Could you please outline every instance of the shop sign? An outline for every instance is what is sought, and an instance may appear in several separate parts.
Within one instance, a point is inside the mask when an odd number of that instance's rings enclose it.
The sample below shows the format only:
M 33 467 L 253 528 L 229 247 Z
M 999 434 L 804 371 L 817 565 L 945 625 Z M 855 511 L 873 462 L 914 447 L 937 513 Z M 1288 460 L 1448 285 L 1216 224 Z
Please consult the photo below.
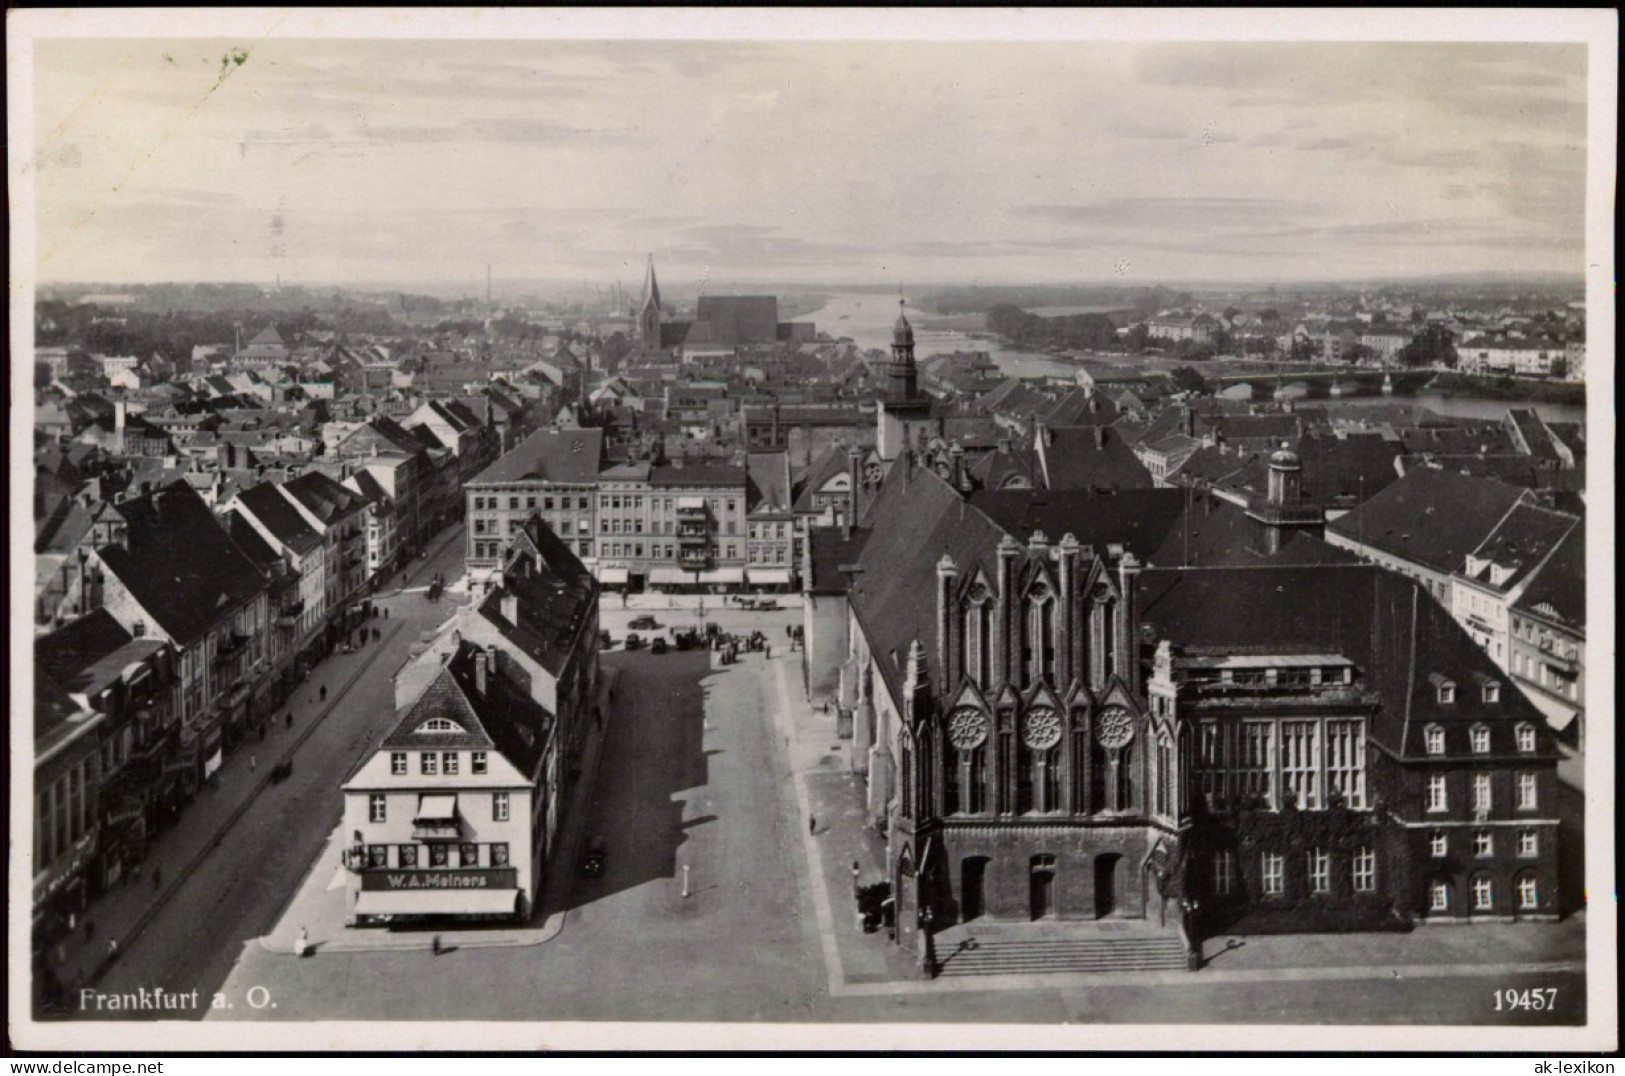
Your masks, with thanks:
M 434 889 L 517 889 L 517 868 L 493 868 L 488 869 L 437 870 L 369 870 L 361 874 L 361 888 L 368 891 L 377 890 L 400 891 Z

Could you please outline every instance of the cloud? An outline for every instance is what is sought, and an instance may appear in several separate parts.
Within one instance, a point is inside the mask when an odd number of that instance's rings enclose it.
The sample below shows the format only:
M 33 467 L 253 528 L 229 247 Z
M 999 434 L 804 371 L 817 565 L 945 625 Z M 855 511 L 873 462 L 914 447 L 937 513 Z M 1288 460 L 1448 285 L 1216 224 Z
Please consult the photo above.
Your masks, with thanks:
M 1163 125 L 1153 125 L 1130 121 L 1112 124 L 1109 129 L 1111 133 L 1119 137 L 1137 140 L 1185 140 L 1195 138 L 1193 132 L 1175 127 Z

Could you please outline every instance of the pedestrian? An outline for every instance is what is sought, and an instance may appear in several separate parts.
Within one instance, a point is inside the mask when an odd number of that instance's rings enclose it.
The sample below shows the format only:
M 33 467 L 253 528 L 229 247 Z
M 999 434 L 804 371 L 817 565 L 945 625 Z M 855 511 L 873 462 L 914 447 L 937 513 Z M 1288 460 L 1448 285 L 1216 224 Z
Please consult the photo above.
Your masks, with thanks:
M 385 607 L 383 611 L 384 619 L 389 619 L 390 612 L 389 608 Z
M 319 695 L 321 701 L 325 703 L 327 696 L 327 688 L 325 684 L 320 687 Z
M 816 816 L 810 814 L 809 819 L 809 835 L 816 835 L 817 827 Z
M 109 960 L 116 960 L 118 956 L 118 943 L 116 937 L 109 940 Z
M 771 659 L 771 646 L 764 644 L 764 652 L 767 659 Z

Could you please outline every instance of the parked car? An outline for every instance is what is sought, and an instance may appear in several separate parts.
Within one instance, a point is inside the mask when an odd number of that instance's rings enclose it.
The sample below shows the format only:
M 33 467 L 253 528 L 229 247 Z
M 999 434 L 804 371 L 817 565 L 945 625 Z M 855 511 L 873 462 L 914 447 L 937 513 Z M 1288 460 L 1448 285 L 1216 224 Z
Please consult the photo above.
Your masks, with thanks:
M 587 877 L 599 877 L 603 872 L 606 855 L 605 842 L 603 836 L 595 836 L 590 842 L 581 862 L 581 873 Z
M 625 647 L 628 650 L 633 650 L 641 648 L 643 641 L 641 637 L 635 633 L 631 633 L 626 636 Z
M 635 630 L 653 630 L 659 628 L 660 626 L 654 617 L 649 615 L 643 615 L 633 618 L 629 623 L 629 628 Z
M 657 636 L 652 639 L 650 646 L 651 653 L 656 654 L 662 654 L 667 652 L 668 646 L 666 639 L 662 636 Z

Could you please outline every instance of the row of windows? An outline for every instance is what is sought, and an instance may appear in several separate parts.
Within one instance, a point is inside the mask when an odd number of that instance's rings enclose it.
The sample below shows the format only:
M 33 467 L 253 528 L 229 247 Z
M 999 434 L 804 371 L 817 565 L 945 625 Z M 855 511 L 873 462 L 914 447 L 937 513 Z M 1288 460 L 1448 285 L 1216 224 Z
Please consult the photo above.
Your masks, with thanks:
M 371 844 L 367 846 L 367 867 L 372 868 L 387 868 L 392 867 L 406 869 L 424 867 L 438 868 L 457 867 L 465 868 L 488 867 L 504 867 L 510 865 L 509 846 L 505 841 L 486 844 L 470 843 L 453 844 L 445 843 L 388 845 L 384 844 Z
M 454 751 L 437 752 L 425 751 L 419 753 L 420 774 L 435 775 L 442 773 L 449 776 L 460 774 L 460 752 Z M 470 772 L 477 775 L 488 773 L 488 755 L 486 751 L 471 751 Z M 391 752 L 391 774 L 397 776 L 407 775 L 408 771 L 408 752 Z
M 1517 855 L 1521 858 L 1536 858 L 1539 853 L 1539 832 L 1532 829 L 1524 829 L 1517 832 Z M 1494 855 L 1494 830 L 1482 829 L 1472 832 L 1472 853 L 1475 857 L 1486 858 Z M 1433 858 L 1443 858 L 1449 856 L 1449 833 L 1440 829 L 1430 833 L 1430 851 Z
M 590 509 L 590 499 L 586 496 L 573 497 L 565 496 L 560 497 L 527 495 L 522 498 L 515 495 L 507 498 L 507 509 L 512 510 L 521 510 L 521 499 L 525 509 L 533 509 L 538 507 L 538 498 L 543 509 L 551 510 L 555 508 L 585 510 Z M 473 510 L 499 509 L 503 507 L 501 497 L 473 496 Z
M 1518 810 L 1532 810 L 1538 807 L 1538 782 L 1536 773 L 1524 772 L 1517 775 L 1515 805 Z M 1431 812 L 1441 812 L 1449 809 L 1448 780 L 1446 774 L 1432 774 L 1428 779 L 1426 794 L 1426 809 Z M 1474 812 L 1487 812 L 1493 808 L 1493 799 L 1491 775 L 1487 773 L 1472 774 L 1471 791 L 1471 805 Z
M 1453 704 L 1456 700 L 1456 683 L 1447 679 L 1441 679 L 1436 686 L 1436 700 L 1442 704 Z M 1489 680 L 1482 683 L 1481 696 L 1482 701 L 1489 703 L 1495 703 L 1500 701 L 1500 685 L 1498 681 Z
M 1495 907 L 1495 888 L 1493 878 L 1487 874 L 1473 876 L 1470 883 L 1471 910 L 1477 912 L 1493 911 Z M 1538 877 L 1531 872 L 1519 873 L 1514 880 L 1518 910 L 1536 910 L 1540 907 Z M 1450 881 L 1445 879 L 1435 879 L 1429 886 L 1429 912 L 1450 912 L 1453 906 L 1453 887 Z
M 1477 724 L 1468 729 L 1471 751 L 1476 754 L 1488 754 L 1491 750 L 1491 734 L 1488 725 Z M 1424 730 L 1426 752 L 1431 755 L 1443 755 L 1446 750 L 1446 735 L 1443 726 L 1429 725 Z M 1538 747 L 1535 726 L 1525 723 L 1517 726 L 1515 732 L 1517 748 L 1520 752 L 1531 753 Z
M 42 790 L 37 796 L 35 825 L 36 833 L 36 869 L 42 868 L 67 851 L 88 832 L 92 821 L 87 776 L 88 759 L 75 764 L 70 771 Z
M 1238 722 L 1202 721 L 1198 724 L 1195 766 L 1201 791 L 1213 809 L 1259 802 L 1274 810 L 1289 801 L 1304 810 L 1327 808 L 1335 798 L 1356 811 L 1366 807 L 1364 721 L 1356 719 L 1251 720 Z
M 478 560 L 499 560 L 503 555 L 505 543 L 498 541 L 473 541 L 473 559 Z M 582 557 L 592 556 L 592 542 L 586 538 L 574 543 L 575 552 Z
M 491 796 L 491 820 L 495 822 L 505 822 L 510 820 L 511 801 L 509 792 L 494 792 Z M 379 793 L 369 794 L 369 823 L 383 823 L 388 821 L 387 795 Z
M 748 549 L 750 563 L 769 564 L 786 564 L 788 550 L 782 546 L 764 549 L 753 546 Z
M 1264 896 L 1278 896 L 1285 892 L 1286 857 L 1284 853 L 1263 852 L 1260 861 L 1260 886 Z M 1312 849 L 1306 853 L 1305 868 L 1309 891 L 1313 894 L 1327 894 L 1331 888 L 1331 853 L 1322 849 Z M 1353 890 L 1357 892 L 1373 892 L 1376 888 L 1376 858 L 1374 850 L 1362 847 L 1350 857 L 1350 873 Z M 1236 853 L 1227 849 L 1215 854 L 1213 860 L 1213 890 L 1216 895 L 1227 896 L 1236 891 Z

